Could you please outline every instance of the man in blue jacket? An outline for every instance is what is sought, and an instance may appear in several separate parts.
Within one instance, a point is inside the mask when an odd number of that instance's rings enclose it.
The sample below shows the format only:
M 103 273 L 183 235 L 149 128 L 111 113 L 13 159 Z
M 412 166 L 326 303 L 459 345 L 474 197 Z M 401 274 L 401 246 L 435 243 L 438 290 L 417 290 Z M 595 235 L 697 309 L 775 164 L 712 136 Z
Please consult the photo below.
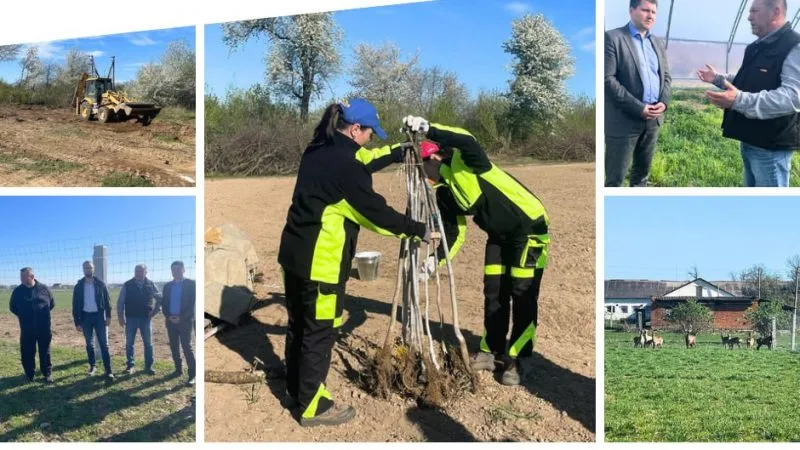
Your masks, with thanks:
M 109 293 L 105 284 L 94 276 L 94 264 L 90 261 L 84 261 L 83 266 L 84 277 L 77 282 L 73 291 L 72 308 L 74 323 L 77 331 L 82 331 L 85 337 L 89 368 L 89 376 L 95 375 L 96 363 L 94 343 L 94 333 L 98 338 L 105 374 L 107 380 L 113 380 L 114 376 L 111 369 L 110 355 L 107 341 L 108 337 L 107 331 L 111 318 L 111 305 Z
M 20 330 L 20 348 L 22 365 L 28 380 L 33 382 L 36 368 L 35 359 L 37 348 L 39 353 L 40 369 L 46 383 L 52 383 L 52 367 L 50 355 L 50 345 L 52 337 L 50 312 L 55 306 L 54 298 L 47 286 L 35 280 L 33 268 L 26 267 L 20 270 L 20 276 L 21 284 L 12 291 L 10 302 L 10 311 L 19 318 Z
M 184 277 L 185 269 L 183 261 L 175 261 L 171 265 L 173 280 L 164 285 L 163 292 L 162 308 L 165 316 L 167 332 L 175 369 L 173 376 L 182 376 L 181 348 L 188 367 L 188 385 L 195 384 L 196 361 L 192 347 L 192 333 L 195 322 L 195 311 L 196 289 L 195 281 Z

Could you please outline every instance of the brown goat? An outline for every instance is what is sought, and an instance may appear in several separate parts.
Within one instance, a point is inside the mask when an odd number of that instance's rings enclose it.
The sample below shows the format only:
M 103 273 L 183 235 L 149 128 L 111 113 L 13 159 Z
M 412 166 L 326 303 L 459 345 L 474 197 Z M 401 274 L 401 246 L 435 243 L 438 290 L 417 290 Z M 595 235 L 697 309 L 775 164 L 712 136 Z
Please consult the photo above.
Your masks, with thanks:
M 751 349 L 755 348 L 755 340 L 754 336 L 752 332 L 750 332 L 747 340 L 747 344 L 749 349 Z
M 662 348 L 664 340 L 663 337 L 661 337 L 655 336 L 655 332 L 652 337 L 652 344 L 653 348 Z
M 685 333 L 685 340 L 687 349 L 690 348 L 696 348 L 696 336 L 693 335 L 689 333 Z

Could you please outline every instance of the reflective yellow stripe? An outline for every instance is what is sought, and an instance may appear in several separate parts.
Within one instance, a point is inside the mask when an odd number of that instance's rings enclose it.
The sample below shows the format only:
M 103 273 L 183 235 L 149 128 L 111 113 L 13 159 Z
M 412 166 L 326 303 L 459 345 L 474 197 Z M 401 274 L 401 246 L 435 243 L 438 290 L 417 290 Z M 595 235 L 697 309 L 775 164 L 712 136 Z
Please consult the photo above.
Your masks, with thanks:
M 338 284 L 339 282 L 342 259 L 346 238 L 343 220 L 348 219 L 372 231 L 385 236 L 396 236 L 404 238 L 406 234 L 396 235 L 375 225 L 358 212 L 344 199 L 337 203 L 326 207 L 323 211 L 321 218 L 321 228 L 316 242 L 312 260 L 310 280 L 331 284 Z
M 431 127 L 439 130 L 451 132 L 457 134 L 466 135 L 470 136 L 474 138 L 472 134 L 466 130 L 462 128 L 448 126 L 436 123 L 431 123 L 430 126 Z
M 453 259 L 459 251 L 465 241 L 467 226 L 466 216 L 457 216 L 458 232 L 455 242 L 449 244 L 452 246 L 449 249 L 449 257 L 452 262 Z M 446 260 L 442 257 L 439 262 L 439 267 L 442 267 L 446 265 Z
M 454 198 L 459 207 L 467 212 L 477 201 L 480 197 L 482 193 L 477 176 L 472 171 L 463 161 L 460 150 L 455 149 L 450 165 L 444 164 L 440 166 L 440 172 L 443 178 L 451 188 Z
M 529 191 L 522 185 L 513 178 L 493 164 L 491 169 L 479 176 L 495 187 L 526 214 L 530 219 L 536 220 L 544 216 L 545 223 L 549 225 L 549 218 L 541 202 Z
M 322 294 L 318 289 L 318 293 L 316 301 L 316 306 L 315 319 L 320 320 L 335 320 L 336 316 L 336 306 L 337 294 Z
M 532 346 L 535 344 L 536 333 L 536 329 L 533 323 L 531 323 L 517 340 L 512 345 L 509 350 L 509 356 L 513 357 L 517 357 L 522 349 L 526 343 L 530 341 Z
M 484 274 L 489 276 L 496 275 L 503 275 L 506 271 L 506 266 L 500 265 L 486 265 L 484 268 Z
M 341 317 L 336 317 L 338 318 L 334 318 L 333 324 L 333 328 L 338 328 L 342 326 L 343 322 L 343 318 Z
M 490 353 L 491 351 L 486 340 L 486 331 L 484 331 L 480 343 L 480 351 Z
M 355 158 L 363 164 L 366 165 L 372 162 L 377 159 L 390 155 L 393 148 L 400 144 L 395 144 L 395 146 L 385 146 L 375 149 L 369 149 L 362 147 L 357 151 L 356 150 Z
M 511 276 L 514 278 L 534 278 L 535 270 L 534 268 L 527 268 L 511 267 Z
M 325 388 L 324 383 L 321 383 L 317 392 L 313 398 L 309 405 L 303 413 L 302 417 L 307 418 L 312 418 L 316 416 L 318 405 L 321 398 L 332 400 L 332 396 Z

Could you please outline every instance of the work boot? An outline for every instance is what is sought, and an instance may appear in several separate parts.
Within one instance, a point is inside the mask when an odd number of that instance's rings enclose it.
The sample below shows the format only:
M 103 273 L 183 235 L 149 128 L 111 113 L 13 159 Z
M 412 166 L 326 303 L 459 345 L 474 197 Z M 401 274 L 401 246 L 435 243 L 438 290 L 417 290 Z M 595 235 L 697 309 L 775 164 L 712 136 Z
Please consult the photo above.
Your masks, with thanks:
M 521 384 L 522 374 L 522 370 L 520 365 L 518 359 L 514 358 L 504 371 L 502 375 L 501 381 L 503 385 L 510 386 L 515 386 Z
M 346 405 L 339 405 L 335 403 L 328 410 L 312 418 L 308 418 L 302 417 L 300 421 L 301 426 L 306 427 L 323 426 L 332 426 L 344 424 L 355 416 L 355 410 L 352 406 Z
M 299 400 L 298 398 L 294 396 L 289 395 L 283 398 L 282 405 L 285 409 L 289 409 L 289 410 L 298 408 L 300 405 Z
M 473 370 L 478 371 L 482 370 L 489 371 L 495 371 L 495 357 L 493 353 L 485 352 L 479 352 L 472 355 L 470 363 Z

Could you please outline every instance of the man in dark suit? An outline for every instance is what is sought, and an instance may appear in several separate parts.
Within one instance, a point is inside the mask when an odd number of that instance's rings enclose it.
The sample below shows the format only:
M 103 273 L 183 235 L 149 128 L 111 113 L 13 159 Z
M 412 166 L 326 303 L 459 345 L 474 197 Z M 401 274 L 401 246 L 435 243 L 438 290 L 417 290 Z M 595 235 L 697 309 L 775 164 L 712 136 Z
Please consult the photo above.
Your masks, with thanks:
M 628 25 L 605 32 L 605 141 L 606 145 L 605 166 L 605 187 L 621 187 L 632 160 L 630 186 L 646 186 L 659 132 L 670 97 L 671 79 L 663 43 L 649 32 L 656 21 L 657 0 L 631 0 L 629 12 L 631 19 Z
M 20 328 L 20 346 L 21 360 L 25 374 L 28 380 L 32 382 L 34 378 L 36 366 L 35 358 L 38 346 L 40 367 L 45 383 L 53 383 L 50 353 L 50 344 L 52 339 L 51 322 L 51 311 L 55 306 L 54 298 L 48 287 L 35 279 L 33 269 L 28 266 L 20 270 L 21 284 L 12 291 L 10 302 L 10 311 L 18 317 Z
M 173 280 L 164 285 L 163 294 L 163 309 L 166 320 L 166 326 L 175 369 L 174 376 L 181 376 L 183 372 L 180 352 L 182 348 L 188 368 L 188 384 L 194 384 L 196 363 L 192 347 L 192 333 L 195 321 L 195 308 L 196 288 L 195 281 L 184 278 L 185 267 L 182 261 L 174 261 L 171 266 Z
M 80 279 L 76 284 L 73 291 L 72 306 L 73 318 L 76 330 L 84 334 L 89 365 L 89 377 L 96 373 L 96 360 L 94 344 L 94 335 L 96 334 L 100 347 L 105 376 L 109 380 L 113 380 L 114 376 L 112 372 L 110 355 L 108 345 L 108 328 L 111 318 L 111 302 L 109 293 L 105 284 L 94 276 L 95 268 L 91 261 L 85 261 L 82 266 L 85 278 Z

